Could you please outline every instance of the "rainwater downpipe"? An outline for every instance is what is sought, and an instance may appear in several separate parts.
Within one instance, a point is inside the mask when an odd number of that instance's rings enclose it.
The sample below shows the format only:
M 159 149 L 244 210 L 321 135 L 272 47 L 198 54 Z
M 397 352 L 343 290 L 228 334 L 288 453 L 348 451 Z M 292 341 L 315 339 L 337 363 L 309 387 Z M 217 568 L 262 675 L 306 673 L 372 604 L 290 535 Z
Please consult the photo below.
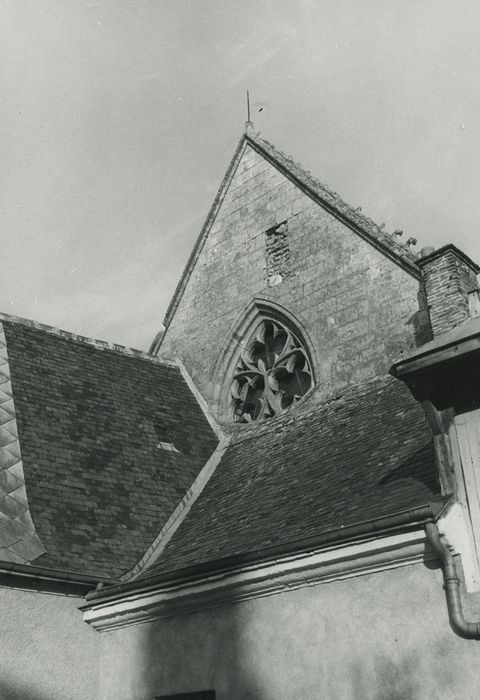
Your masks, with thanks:
M 439 556 L 442 562 L 443 575 L 445 587 L 448 613 L 452 629 L 463 638 L 474 639 L 480 639 L 480 622 L 468 622 L 465 618 L 463 613 L 460 592 L 460 584 L 454 559 L 448 548 L 444 545 L 440 538 L 439 532 L 436 524 L 430 522 L 425 524 L 425 528 L 427 540 Z

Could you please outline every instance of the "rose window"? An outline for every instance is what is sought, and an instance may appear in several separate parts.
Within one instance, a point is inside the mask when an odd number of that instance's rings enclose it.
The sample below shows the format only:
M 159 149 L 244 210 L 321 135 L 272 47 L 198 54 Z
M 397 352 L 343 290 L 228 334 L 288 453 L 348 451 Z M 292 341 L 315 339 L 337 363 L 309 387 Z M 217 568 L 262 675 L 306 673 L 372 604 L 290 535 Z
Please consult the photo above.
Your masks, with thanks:
M 257 327 L 243 349 L 235 369 L 231 389 L 235 421 L 240 422 L 248 422 L 278 415 L 308 392 L 313 384 L 312 373 L 307 355 L 297 337 L 280 322 L 271 320 L 264 320 Z

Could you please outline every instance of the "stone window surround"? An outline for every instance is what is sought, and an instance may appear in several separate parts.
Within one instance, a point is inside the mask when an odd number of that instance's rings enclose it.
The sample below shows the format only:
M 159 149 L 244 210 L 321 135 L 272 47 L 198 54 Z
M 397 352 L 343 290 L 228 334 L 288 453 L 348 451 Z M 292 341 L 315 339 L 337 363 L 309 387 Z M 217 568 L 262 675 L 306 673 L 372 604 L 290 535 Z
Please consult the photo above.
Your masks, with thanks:
M 249 337 L 261 320 L 268 319 L 279 322 L 291 331 L 299 341 L 306 354 L 309 362 L 313 388 L 317 384 L 316 379 L 318 375 L 318 364 L 315 352 L 315 348 L 301 319 L 297 318 L 284 307 L 267 299 L 258 297 L 251 301 L 241 314 L 237 317 L 228 334 L 213 366 L 210 376 L 210 380 L 214 388 L 213 395 L 212 409 L 218 420 L 222 423 L 232 423 L 232 410 L 230 389 L 233 374 L 242 350 L 241 340 Z
M 248 336 L 244 337 L 240 342 L 242 349 L 233 373 L 230 392 L 233 418 L 237 422 L 261 421 L 279 415 L 297 402 L 310 391 L 313 386 L 310 364 L 307 352 L 292 330 L 282 323 L 269 317 L 261 317 Z

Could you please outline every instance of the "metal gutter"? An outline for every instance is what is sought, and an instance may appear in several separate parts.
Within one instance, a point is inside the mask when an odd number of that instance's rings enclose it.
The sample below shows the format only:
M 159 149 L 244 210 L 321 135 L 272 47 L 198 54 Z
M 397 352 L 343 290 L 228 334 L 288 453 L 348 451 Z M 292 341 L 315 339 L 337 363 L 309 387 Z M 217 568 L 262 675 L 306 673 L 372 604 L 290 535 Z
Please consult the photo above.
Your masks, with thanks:
M 441 540 L 439 532 L 435 523 L 428 521 L 425 525 L 426 536 L 429 543 L 439 556 L 442 562 L 442 566 L 449 617 L 452 629 L 460 636 L 467 639 L 480 639 L 480 622 L 470 622 L 466 620 L 463 613 L 462 604 L 460 593 L 460 584 L 455 562 L 453 556 Z
M 325 532 L 318 536 L 302 539 L 295 542 L 270 547 L 239 555 L 229 557 L 172 571 L 155 573 L 91 592 L 86 596 L 87 606 L 82 606 L 83 610 L 99 602 L 120 598 L 126 593 L 151 590 L 160 584 L 190 580 L 203 576 L 227 571 L 245 565 L 319 548 L 323 546 L 387 534 L 416 525 L 423 525 L 437 518 L 450 499 L 445 498 L 429 504 L 401 511 L 395 514 L 364 521 L 348 526 Z
M 33 582 L 40 581 L 47 583 L 69 585 L 87 588 L 90 590 L 98 585 L 113 585 L 117 581 L 114 579 L 103 577 L 87 575 L 70 571 L 53 569 L 31 565 L 0 561 L 0 577 L 15 577 Z

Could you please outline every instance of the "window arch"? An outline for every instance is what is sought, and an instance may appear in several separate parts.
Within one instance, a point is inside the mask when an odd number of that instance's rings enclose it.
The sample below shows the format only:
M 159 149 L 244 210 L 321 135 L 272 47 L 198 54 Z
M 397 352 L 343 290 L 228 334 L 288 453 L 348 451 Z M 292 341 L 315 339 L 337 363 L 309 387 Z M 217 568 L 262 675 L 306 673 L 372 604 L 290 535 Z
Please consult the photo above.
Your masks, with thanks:
M 299 400 L 312 388 L 314 383 L 312 365 L 308 352 L 298 333 L 294 332 L 287 324 L 275 316 L 261 315 L 240 342 L 240 351 L 236 356 L 230 375 L 229 397 L 231 417 L 237 422 L 249 422 L 277 416 Z

